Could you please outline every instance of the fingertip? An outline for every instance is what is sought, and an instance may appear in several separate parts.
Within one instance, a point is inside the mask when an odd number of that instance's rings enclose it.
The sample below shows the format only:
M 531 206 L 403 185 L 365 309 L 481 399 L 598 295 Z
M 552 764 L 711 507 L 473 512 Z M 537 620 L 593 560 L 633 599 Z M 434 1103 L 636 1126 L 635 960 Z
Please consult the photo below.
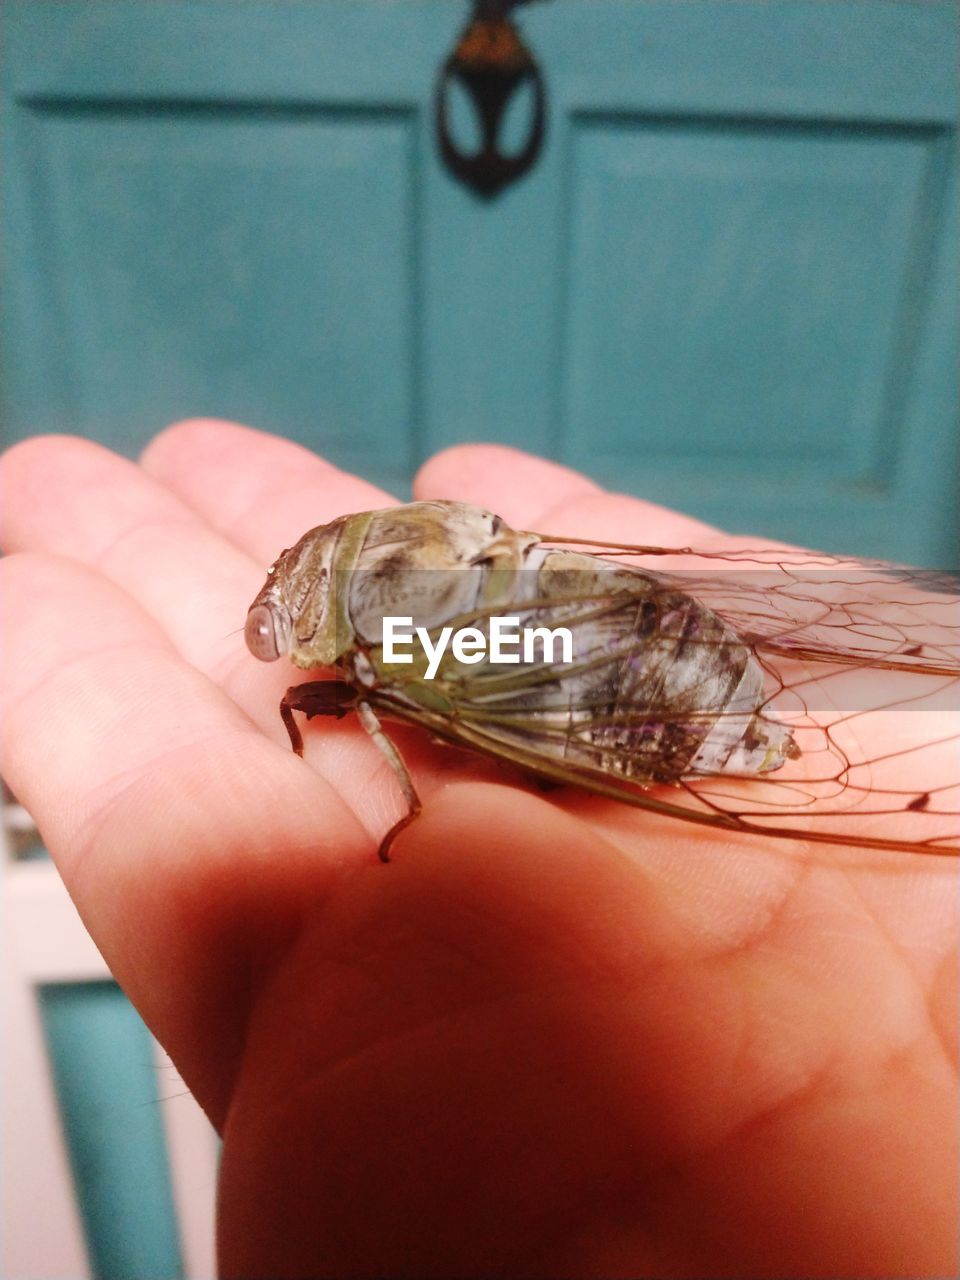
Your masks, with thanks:
M 279 443 L 278 439 L 269 433 L 231 420 L 208 417 L 191 417 L 174 422 L 158 432 L 142 451 L 140 461 L 145 470 L 155 475 L 166 476 L 179 474 L 185 465 L 192 466 L 203 460 L 212 460 L 238 450 L 259 450 Z
M 70 553 L 73 545 L 68 537 L 64 546 L 51 547 L 48 536 L 64 511 L 78 494 L 95 495 L 95 503 L 117 468 L 131 467 L 130 463 L 106 447 L 88 438 L 65 434 L 47 434 L 25 438 L 0 454 L 0 544 L 5 552 L 17 551 L 36 544 Z
M 216 529 L 258 558 L 275 556 L 279 546 L 290 545 L 308 529 L 342 514 L 394 505 L 392 496 L 361 478 L 344 471 L 303 444 L 266 431 L 215 418 L 189 418 L 166 427 L 149 443 L 140 460 L 144 471 L 163 484 Z
M 0 454 L 0 470 L 7 476 L 22 475 L 53 455 L 58 457 L 101 454 L 106 455 L 111 453 L 105 447 L 90 439 L 65 433 L 51 433 L 29 436 L 11 445 Z
M 422 466 L 413 483 L 414 496 L 421 499 L 445 498 L 468 502 L 491 509 L 516 528 L 527 528 L 556 538 L 563 535 L 677 546 L 691 540 L 707 543 L 718 536 L 714 527 L 685 514 L 632 495 L 607 491 L 594 481 L 567 466 L 500 444 L 461 444 L 439 452 Z
M 611 492 L 595 492 L 576 495 L 543 511 L 544 518 L 537 531 L 546 537 L 562 537 L 566 535 L 605 541 L 665 546 L 681 546 L 691 541 L 705 545 L 719 534 L 714 527 L 686 514 L 630 494 Z
M 540 514 L 568 500 L 586 495 L 603 493 L 600 486 L 581 474 L 561 464 L 501 444 L 463 444 L 450 447 L 433 456 L 418 471 L 413 484 L 414 496 L 419 499 L 447 498 L 476 504 L 493 510 L 510 523 L 520 526 L 534 522 Z

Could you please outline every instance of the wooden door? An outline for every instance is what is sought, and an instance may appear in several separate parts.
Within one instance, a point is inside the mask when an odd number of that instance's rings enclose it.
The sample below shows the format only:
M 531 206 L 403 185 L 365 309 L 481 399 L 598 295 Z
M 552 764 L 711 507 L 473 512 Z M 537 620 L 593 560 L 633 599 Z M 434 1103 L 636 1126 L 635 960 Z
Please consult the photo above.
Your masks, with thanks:
M 490 202 L 453 181 L 438 158 L 433 121 L 434 78 L 467 12 L 452 0 L 324 0 L 324 4 L 12 3 L 7 16 L 6 139 L 7 297 L 3 408 L 7 434 L 79 430 L 131 453 L 164 423 L 187 414 L 230 416 L 288 434 L 402 493 L 421 458 L 457 440 L 503 439 L 570 462 L 609 484 L 656 498 L 735 529 L 775 534 L 817 545 L 947 566 L 957 551 L 955 379 L 956 336 L 954 11 L 951 4 L 550 0 L 520 10 L 518 20 L 547 77 L 548 140 L 535 171 Z

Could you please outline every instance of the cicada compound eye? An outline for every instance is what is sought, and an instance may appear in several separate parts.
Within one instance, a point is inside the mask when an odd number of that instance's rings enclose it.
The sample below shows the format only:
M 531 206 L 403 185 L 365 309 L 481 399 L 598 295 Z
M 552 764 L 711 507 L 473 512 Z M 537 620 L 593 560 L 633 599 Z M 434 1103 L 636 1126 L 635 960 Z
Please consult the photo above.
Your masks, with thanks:
M 259 660 L 267 662 L 276 660 L 287 650 L 290 630 L 289 625 L 283 625 L 287 621 L 276 607 L 271 607 L 265 604 L 254 605 L 248 613 L 245 626 L 245 639 L 248 649 Z

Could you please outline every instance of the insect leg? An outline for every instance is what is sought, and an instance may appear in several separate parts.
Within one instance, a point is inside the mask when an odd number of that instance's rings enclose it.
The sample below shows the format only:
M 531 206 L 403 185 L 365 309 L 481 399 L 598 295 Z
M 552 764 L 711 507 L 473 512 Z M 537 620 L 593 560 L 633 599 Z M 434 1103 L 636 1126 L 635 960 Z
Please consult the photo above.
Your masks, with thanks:
M 421 811 L 422 805 L 405 764 L 397 748 L 384 731 L 376 715 L 368 703 L 361 701 L 355 705 L 361 723 L 388 761 L 396 775 L 409 811 L 390 828 L 381 841 L 378 852 L 381 861 L 389 862 L 389 849 L 397 835 L 415 820 Z
M 293 751 L 299 756 L 303 756 L 303 740 L 293 715 L 293 711 L 302 711 L 309 719 L 318 715 L 330 715 L 341 718 L 353 708 L 355 696 L 348 686 L 336 680 L 310 682 L 288 688 L 280 704 L 280 714 L 288 733 Z

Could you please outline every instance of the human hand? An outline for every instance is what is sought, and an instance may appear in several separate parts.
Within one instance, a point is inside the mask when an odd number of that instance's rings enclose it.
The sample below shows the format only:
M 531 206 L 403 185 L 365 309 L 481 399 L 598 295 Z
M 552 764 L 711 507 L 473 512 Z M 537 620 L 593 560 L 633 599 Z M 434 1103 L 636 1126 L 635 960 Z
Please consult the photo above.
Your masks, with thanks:
M 0 541 L 12 555 L 0 563 L 5 658 L 0 703 L 0 770 L 33 814 L 88 927 L 117 976 L 224 1137 L 219 1243 L 224 1276 L 939 1276 L 957 1271 L 957 865 L 948 861 L 711 833 L 571 791 L 543 796 L 518 785 L 493 764 L 434 748 L 415 732 L 392 727 L 425 802 L 424 816 L 398 840 L 390 868 L 376 862 L 376 840 L 402 810 L 392 773 L 352 720 L 310 725 L 305 762 L 293 757 L 276 709 L 291 672 L 255 663 L 236 634 L 268 562 L 307 529 L 336 515 L 388 504 L 387 496 L 291 444 L 226 423 L 187 423 L 161 434 L 137 467 L 84 440 L 43 437 L 16 447 L 0 463 Z M 493 508 L 515 526 L 678 545 L 711 537 L 710 529 L 646 503 L 605 494 L 568 470 L 496 447 L 460 447 L 425 466 L 415 496 L 459 498 Z

